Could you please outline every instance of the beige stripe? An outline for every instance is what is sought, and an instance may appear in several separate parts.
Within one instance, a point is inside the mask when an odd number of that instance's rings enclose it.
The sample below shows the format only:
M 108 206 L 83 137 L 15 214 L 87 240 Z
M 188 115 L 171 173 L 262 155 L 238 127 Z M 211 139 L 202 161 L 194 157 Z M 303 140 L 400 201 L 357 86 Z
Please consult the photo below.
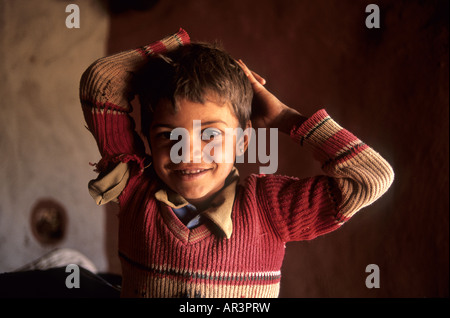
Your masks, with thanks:
M 340 206 L 340 212 L 347 218 L 352 216 L 362 208 L 371 204 L 385 193 L 392 183 L 394 179 L 394 173 L 389 163 L 371 148 L 367 148 L 354 157 L 339 164 L 331 167 L 326 172 L 335 177 L 339 187 L 342 192 L 342 196 L 343 200 Z
M 141 282 L 137 284 L 130 283 L 136 286 L 137 294 L 133 291 L 122 290 L 124 295 L 130 297 L 162 297 L 166 298 L 183 297 L 196 298 L 194 297 L 213 298 L 275 298 L 279 296 L 280 283 L 268 284 L 253 284 L 255 285 L 243 284 L 237 285 L 224 282 L 207 282 L 198 283 L 186 282 L 166 277 L 163 278 L 144 275 L 140 275 L 140 277 L 134 277 Z
M 269 279 L 277 276 L 281 276 L 281 270 L 274 271 L 250 272 L 242 272 L 220 271 L 215 271 L 211 272 L 206 270 L 194 271 L 190 269 L 184 268 L 172 267 L 167 264 L 163 264 L 159 265 L 155 264 L 148 267 L 157 271 L 163 271 L 172 272 L 178 275 L 183 275 L 187 274 L 190 276 L 194 276 L 199 279 L 198 277 L 204 277 L 206 276 L 205 280 L 214 280 L 215 277 L 221 277 L 223 280 L 232 279 L 239 277 L 246 277 L 249 279 Z
M 314 147 L 318 147 L 320 148 L 325 141 L 330 137 L 334 135 L 339 131 L 343 129 L 342 127 L 331 118 L 330 119 L 323 123 L 320 127 L 316 129 L 316 127 L 320 125 L 323 121 L 320 122 L 315 126 L 310 131 L 314 130 L 314 132 L 310 135 L 308 137 L 305 141 L 306 144 L 313 144 Z
M 123 111 L 107 109 L 106 112 L 107 114 L 120 115 L 127 115 L 127 113 Z M 105 112 L 105 108 L 94 107 L 93 109 L 92 107 L 92 113 L 95 115 L 101 114 L 102 116 Z
M 347 143 L 347 145 L 334 154 L 334 156 L 335 158 L 339 156 L 352 148 L 358 144 L 362 143 L 361 142 L 361 140 L 357 139 L 351 142 Z

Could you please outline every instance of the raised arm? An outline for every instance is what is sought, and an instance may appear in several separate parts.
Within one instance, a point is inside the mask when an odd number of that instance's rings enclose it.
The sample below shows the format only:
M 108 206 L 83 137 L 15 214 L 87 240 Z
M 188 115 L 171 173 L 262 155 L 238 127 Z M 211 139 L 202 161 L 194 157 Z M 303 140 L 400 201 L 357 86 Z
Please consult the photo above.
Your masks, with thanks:
M 118 172 L 121 176 L 109 176 L 101 182 L 104 176 L 116 168 L 118 164 L 134 161 L 143 169 L 145 154 L 145 148 L 142 140 L 135 131 L 135 123 L 130 115 L 132 108 L 130 103 L 135 95 L 133 84 L 134 76 L 146 63 L 153 54 L 163 54 L 190 42 L 188 34 L 181 28 L 178 32 L 161 40 L 137 49 L 130 50 L 101 58 L 92 63 L 83 74 L 80 83 L 80 100 L 87 125 L 96 140 L 102 159 L 95 165 L 100 175 L 97 181 L 90 183 L 91 195 L 100 195 L 100 199 L 96 200 L 99 204 L 104 203 L 105 190 L 111 189 L 111 182 L 123 181 L 124 169 Z
M 269 176 L 259 178 L 256 187 L 262 198 L 261 208 L 267 211 L 280 235 L 285 241 L 300 240 L 307 240 L 329 232 L 339 227 L 361 209 L 371 204 L 385 193 L 393 182 L 394 176 L 393 170 L 387 161 L 379 154 L 347 130 L 343 128 L 328 115 L 325 110 L 318 111 L 312 117 L 307 118 L 280 102 L 276 97 L 266 90 L 261 79 L 252 72 L 241 61 L 241 65 L 252 83 L 255 94 L 255 117 L 252 121 L 258 125 L 276 128 L 290 135 L 292 139 L 302 146 L 309 148 L 316 159 L 320 161 L 324 175 L 305 179 Z

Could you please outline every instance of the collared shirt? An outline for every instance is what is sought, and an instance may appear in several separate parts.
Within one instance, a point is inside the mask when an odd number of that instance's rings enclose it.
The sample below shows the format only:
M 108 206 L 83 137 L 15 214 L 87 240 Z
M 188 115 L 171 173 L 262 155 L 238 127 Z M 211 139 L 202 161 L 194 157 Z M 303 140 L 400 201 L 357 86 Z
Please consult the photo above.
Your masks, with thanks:
M 212 200 L 208 208 L 196 215 L 186 222 L 182 222 L 189 228 L 193 228 L 201 224 L 203 218 L 206 218 L 213 222 L 217 227 L 227 238 L 231 237 L 233 227 L 231 217 L 236 191 L 236 187 L 239 181 L 239 175 L 238 170 L 234 167 L 226 179 L 224 187 L 218 192 Z M 187 212 L 192 212 L 195 207 L 190 204 L 187 200 L 177 193 L 168 188 L 162 188 L 155 193 L 155 198 L 159 201 L 169 206 L 180 219 L 186 216 Z
M 191 204 L 182 207 L 177 209 L 178 208 L 172 208 L 173 211 L 181 221 L 185 224 L 188 229 L 190 229 L 194 228 L 202 223 L 201 220 L 201 214 L 197 211 L 196 207 Z
M 185 225 L 190 229 L 200 225 L 205 217 L 212 221 L 225 236 L 229 239 L 231 236 L 233 227 L 232 224 L 231 215 L 235 197 L 236 187 L 239 181 L 239 174 L 237 168 L 234 166 L 230 173 L 226 179 L 224 187 L 215 195 L 208 208 L 193 217 Z M 89 192 L 98 205 L 104 204 L 110 201 L 118 202 L 118 196 L 126 186 L 130 171 L 128 164 L 120 161 L 114 169 L 107 174 L 89 182 Z M 185 198 L 166 187 L 159 190 L 155 193 L 155 198 L 170 207 L 179 218 L 183 218 L 188 211 L 195 209 Z M 188 205 L 191 207 L 182 209 Z

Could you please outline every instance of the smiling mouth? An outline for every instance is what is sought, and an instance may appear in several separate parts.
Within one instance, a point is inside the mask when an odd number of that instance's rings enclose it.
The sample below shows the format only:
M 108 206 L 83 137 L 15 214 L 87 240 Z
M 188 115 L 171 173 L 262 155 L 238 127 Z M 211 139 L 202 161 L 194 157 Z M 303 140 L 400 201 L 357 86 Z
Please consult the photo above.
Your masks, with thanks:
M 174 172 L 176 175 L 184 180 L 188 180 L 195 179 L 202 176 L 212 169 L 210 168 L 206 169 L 180 169 L 174 170 Z
M 181 174 L 184 175 L 198 174 L 205 171 L 209 170 L 211 169 L 198 169 L 196 170 L 177 170 L 176 172 Z

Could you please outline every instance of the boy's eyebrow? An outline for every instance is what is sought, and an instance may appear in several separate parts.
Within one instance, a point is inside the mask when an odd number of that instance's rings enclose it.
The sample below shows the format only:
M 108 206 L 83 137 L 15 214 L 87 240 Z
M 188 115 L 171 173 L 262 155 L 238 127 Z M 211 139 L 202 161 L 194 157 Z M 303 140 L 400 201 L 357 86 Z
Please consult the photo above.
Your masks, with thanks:
M 174 126 L 169 124 L 160 123 L 162 124 L 158 124 L 152 125 L 151 129 L 153 130 L 159 128 L 169 128 L 173 129 L 177 127 Z M 213 124 L 217 123 L 221 123 L 227 125 L 227 123 L 221 120 L 211 120 L 209 121 L 201 122 L 201 125 L 204 126 Z
M 213 120 L 209 121 L 203 122 L 201 124 L 203 125 L 201 126 L 208 125 L 216 123 L 221 123 L 227 125 L 227 123 L 221 120 Z
M 157 125 L 152 125 L 151 130 L 154 130 L 158 128 L 175 128 L 174 126 L 167 124 L 155 124 Z

